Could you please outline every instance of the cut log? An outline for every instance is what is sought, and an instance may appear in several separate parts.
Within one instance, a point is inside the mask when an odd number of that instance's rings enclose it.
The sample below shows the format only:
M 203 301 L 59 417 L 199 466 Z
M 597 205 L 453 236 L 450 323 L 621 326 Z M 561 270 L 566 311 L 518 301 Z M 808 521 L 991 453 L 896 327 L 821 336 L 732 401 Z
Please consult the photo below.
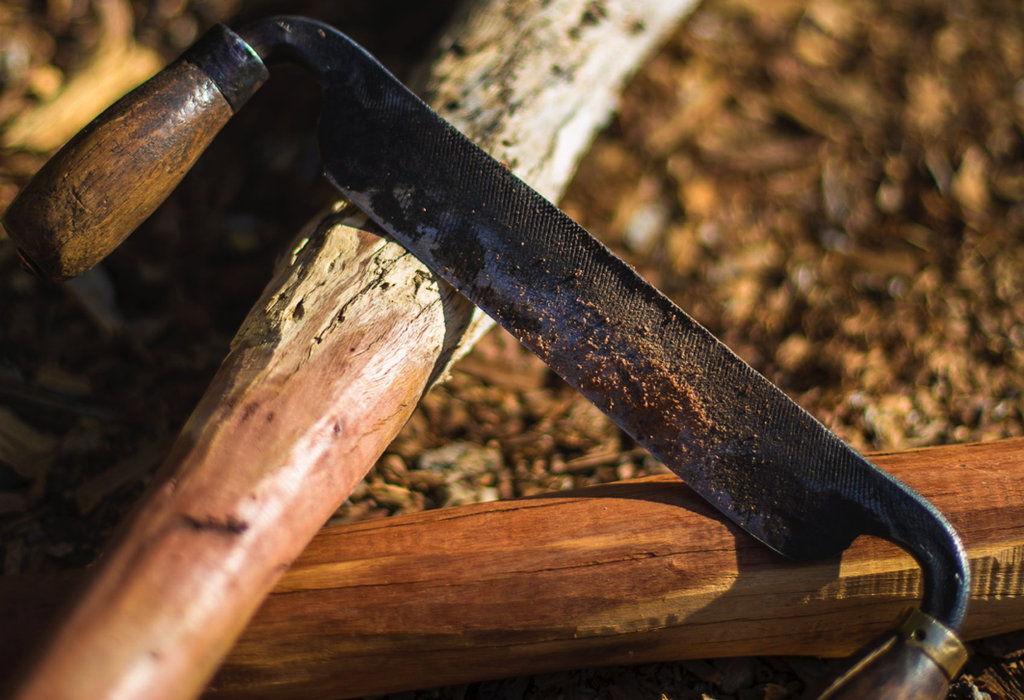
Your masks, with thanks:
M 864 537 L 838 559 L 797 565 L 774 554 L 722 518 L 675 477 L 663 476 L 520 500 L 465 506 L 323 529 L 286 574 L 253 619 L 207 691 L 211 698 L 349 697 L 587 666 L 713 657 L 781 654 L 845 656 L 892 626 L 920 594 L 920 571 L 910 556 L 888 543 Z M 962 533 L 971 563 L 973 583 L 964 636 L 973 639 L 1021 628 L 1024 610 L 1024 438 L 998 442 L 873 455 L 873 460 L 932 500 Z M 1 674 L 60 590 L 52 581 L 26 578 L 0 580 L 0 617 L 11 621 L 12 648 L 0 649 Z
M 486 324 L 464 301 L 398 246 L 376 237 L 363 219 L 346 212 L 328 217 L 298 243 L 238 332 L 229 355 L 189 421 L 153 485 L 93 571 L 83 591 L 26 676 L 20 698 L 111 697 L 179 698 L 198 694 L 265 594 L 367 471 L 407 419 L 422 394 Z M 612 112 L 621 83 L 692 4 L 692 0 L 608 1 L 596 12 L 586 0 L 561 0 L 549 3 L 497 2 L 470 7 L 446 36 L 424 82 L 427 97 L 472 138 L 493 152 L 549 197 L 558 195 L 594 132 Z

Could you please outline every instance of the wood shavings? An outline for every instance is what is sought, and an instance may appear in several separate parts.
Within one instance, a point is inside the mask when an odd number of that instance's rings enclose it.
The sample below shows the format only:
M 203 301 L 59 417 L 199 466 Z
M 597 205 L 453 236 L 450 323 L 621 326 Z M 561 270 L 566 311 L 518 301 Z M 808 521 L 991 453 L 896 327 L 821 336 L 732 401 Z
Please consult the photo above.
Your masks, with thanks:
M 29 88 L 41 97 L 48 93 L 53 97 L 22 113 L 5 128 L 2 138 L 4 147 L 41 151 L 49 151 L 61 145 L 110 104 L 156 72 L 163 64 L 163 59 L 153 50 L 135 43 L 132 33 L 133 26 L 131 5 L 124 0 L 104 0 L 96 2 L 102 36 L 91 59 L 57 91 L 55 83 L 60 78 L 53 67 L 38 67 L 30 74 Z
M 38 482 L 43 479 L 54 458 L 58 442 L 56 437 L 35 428 L 21 419 L 13 411 L 0 406 L 0 461 L 8 465 L 20 476 L 33 482 Z
M 580 169 L 564 207 L 605 240 L 619 246 L 635 206 L 664 201 L 672 217 L 654 240 L 626 253 L 643 273 L 859 449 L 884 449 L 1024 435 L 1024 172 L 1020 164 L 1024 118 L 1024 18 L 1019 3 L 961 4 L 955 13 L 927 0 L 884 2 L 708 0 L 631 85 L 620 115 Z M 278 229 L 295 230 L 311 209 L 308 181 L 281 182 L 280 172 L 311 159 L 301 138 L 276 145 L 276 178 L 253 181 L 250 174 L 269 170 L 269 147 L 253 136 L 220 153 L 250 175 L 199 172 L 182 197 L 157 216 L 149 237 L 111 264 L 111 279 L 132 293 L 118 295 L 128 337 L 97 339 L 96 326 L 60 294 L 17 272 L 13 257 L 3 259 L 4 360 L 28 368 L 41 358 L 88 377 L 85 383 L 174 433 L 205 385 L 246 309 L 266 282 L 274 255 L 273 231 L 240 251 L 220 246 L 218 206 L 249 209 L 261 221 L 279 217 Z M 343 518 L 371 517 L 441 505 L 447 494 L 446 473 L 415 468 L 421 455 L 455 442 L 502 458 L 464 479 L 460 498 L 513 497 L 657 470 L 612 424 L 580 407 L 571 391 L 496 331 L 423 404 L 377 468 L 376 480 L 354 494 Z M 805 684 L 829 669 L 819 661 L 794 659 L 769 663 L 773 675 L 731 692 L 674 664 L 556 674 L 487 685 L 491 697 L 606 697 L 635 688 L 619 678 L 628 673 L 644 698 L 795 697 Z M 81 461 L 66 488 L 71 494 L 126 454 L 99 465 L 112 446 L 143 439 L 145 431 L 121 432 L 77 427 Z M 24 111 L 32 57 L 47 34 L 38 30 L 5 54 L 5 78 L 20 91 L 0 95 L 0 120 Z M 958 688 L 959 698 L 1013 687 L 982 645 L 978 664 Z M 39 162 L 33 155 L 11 153 L 0 172 L 0 205 Z M 12 568 L 35 566 L 45 555 L 28 535 L 6 538 Z M 95 531 L 116 515 L 116 487 L 90 510 Z M 133 336 L 140 318 L 162 318 L 161 331 Z M 63 66 L 50 46 L 34 65 Z M 439 691 L 432 697 L 463 697 L 479 688 Z M 34 78 L 36 92 L 52 90 L 44 70 Z M 58 430 L 21 420 L 53 441 Z M 278 128 L 283 140 L 296 126 Z

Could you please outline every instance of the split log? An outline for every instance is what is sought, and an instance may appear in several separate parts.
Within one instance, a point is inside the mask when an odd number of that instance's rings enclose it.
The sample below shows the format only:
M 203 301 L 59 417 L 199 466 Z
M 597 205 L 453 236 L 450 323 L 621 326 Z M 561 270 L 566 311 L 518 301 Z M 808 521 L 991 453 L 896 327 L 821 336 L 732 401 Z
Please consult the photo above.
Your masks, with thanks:
M 839 558 L 798 565 L 772 553 L 720 516 L 675 477 L 661 476 L 518 500 L 459 507 L 323 529 L 279 583 L 237 643 L 206 694 L 215 698 L 349 697 L 587 666 L 712 657 L 783 654 L 845 656 L 889 628 L 920 595 L 920 569 L 904 551 L 879 540 L 863 537 Z M 964 636 L 973 639 L 1021 628 L 1024 613 L 1024 438 L 998 442 L 873 455 L 874 462 L 920 491 L 945 513 L 964 538 L 974 577 Z M 10 648 L 0 650 L 1 675 L 59 590 L 55 582 L 25 577 L 0 581 L 0 618 L 13 621 L 7 632 Z
M 398 246 L 378 238 L 363 218 L 345 211 L 324 220 L 311 235 L 303 236 L 243 324 L 222 367 L 196 409 L 151 488 L 98 563 L 83 590 L 23 681 L 20 697 L 189 697 L 199 692 L 265 595 L 395 436 L 426 389 L 488 324 L 469 305 Z M 608 1 L 596 9 L 584 0 L 564 0 L 540 4 L 524 1 L 472 5 L 446 35 L 423 83 L 426 97 L 465 132 L 549 197 L 557 197 L 594 132 L 612 112 L 622 82 L 691 5 L 693 0 Z

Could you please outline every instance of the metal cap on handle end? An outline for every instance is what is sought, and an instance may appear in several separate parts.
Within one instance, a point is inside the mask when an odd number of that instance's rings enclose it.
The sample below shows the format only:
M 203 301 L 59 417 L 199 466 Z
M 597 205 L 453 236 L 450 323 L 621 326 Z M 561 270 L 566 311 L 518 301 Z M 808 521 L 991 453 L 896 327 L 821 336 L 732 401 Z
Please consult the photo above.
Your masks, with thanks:
M 82 130 L 42 167 L 6 210 L 3 220 L 4 229 L 18 247 L 18 253 L 32 271 L 49 278 L 68 279 L 85 271 L 107 256 L 166 199 L 231 116 L 268 77 L 267 69 L 257 55 L 236 33 L 218 25 L 177 61 L 118 101 Z
M 215 84 L 234 112 L 238 111 L 269 77 L 269 71 L 256 50 L 240 36 L 228 27 L 218 24 L 213 27 L 181 56 L 182 60 L 198 66 Z
M 914 609 L 896 630 L 868 648 L 852 667 L 822 692 L 812 695 L 822 700 L 861 700 L 868 697 L 877 700 L 941 700 L 947 697 L 949 686 L 968 659 L 967 651 L 955 632 L 923 612 Z

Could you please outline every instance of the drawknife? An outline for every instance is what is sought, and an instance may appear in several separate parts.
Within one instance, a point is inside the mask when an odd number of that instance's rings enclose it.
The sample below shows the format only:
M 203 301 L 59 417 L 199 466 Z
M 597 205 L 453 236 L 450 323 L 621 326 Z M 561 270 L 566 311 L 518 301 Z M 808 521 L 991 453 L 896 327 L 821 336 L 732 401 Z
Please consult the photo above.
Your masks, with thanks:
M 839 698 L 942 698 L 967 655 L 956 634 L 965 614 L 969 575 L 964 551 L 953 528 L 927 501 L 855 452 L 648 283 L 596 239 L 436 114 L 363 49 L 332 27 L 303 17 L 278 17 L 257 22 L 237 33 L 218 25 L 174 64 L 124 100 L 148 99 L 148 108 L 177 112 L 171 133 L 147 133 L 146 126 L 99 118 L 50 161 L 7 210 L 4 224 L 28 264 L 46 276 L 66 278 L 85 270 L 113 249 L 163 200 L 208 142 L 194 133 L 220 128 L 207 119 L 213 93 L 236 111 L 268 77 L 265 62 L 296 61 L 317 74 L 324 93 L 319 135 L 324 172 L 336 187 L 392 237 L 504 327 L 723 514 L 768 547 L 796 561 L 810 561 L 838 555 L 860 534 L 880 537 L 904 547 L 921 566 L 924 582 L 922 603 L 893 632 L 866 651 L 822 696 Z M 134 128 L 144 166 L 139 190 L 126 197 L 100 197 L 91 206 L 81 193 L 103 180 L 89 169 L 103 130 Z

